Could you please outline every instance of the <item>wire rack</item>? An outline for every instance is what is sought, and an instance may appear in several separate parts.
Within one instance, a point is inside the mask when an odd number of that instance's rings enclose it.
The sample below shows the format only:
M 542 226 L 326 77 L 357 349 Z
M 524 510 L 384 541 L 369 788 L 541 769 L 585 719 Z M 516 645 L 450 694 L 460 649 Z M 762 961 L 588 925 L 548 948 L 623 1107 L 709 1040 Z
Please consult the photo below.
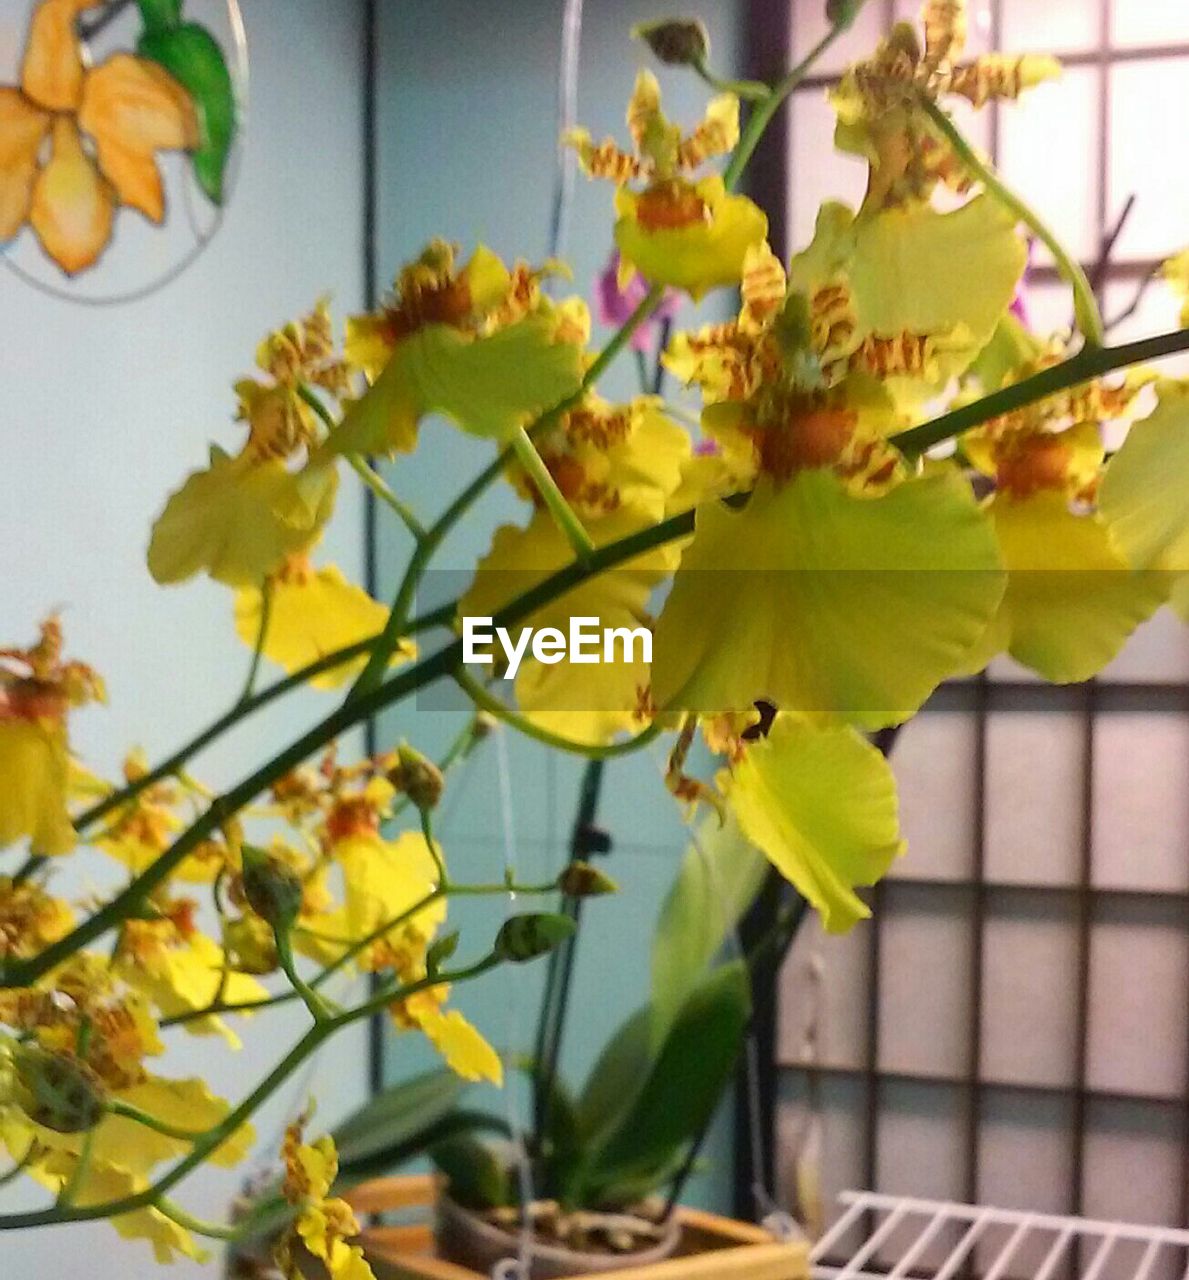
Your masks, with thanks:
M 1189 1231 L 864 1192 L 847 1191 L 838 1196 L 843 1213 L 810 1251 L 813 1280 L 964 1280 L 975 1275 L 981 1280 L 1063 1280 L 1070 1276 L 1086 1280 L 1157 1280 L 1166 1277 L 1189 1280 Z

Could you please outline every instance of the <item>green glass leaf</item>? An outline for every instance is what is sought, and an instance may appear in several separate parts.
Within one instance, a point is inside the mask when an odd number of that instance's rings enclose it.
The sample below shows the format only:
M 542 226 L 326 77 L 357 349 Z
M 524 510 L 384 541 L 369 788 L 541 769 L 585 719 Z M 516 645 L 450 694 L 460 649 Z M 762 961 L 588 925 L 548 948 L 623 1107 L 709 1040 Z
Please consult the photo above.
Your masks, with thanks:
M 744 710 L 763 698 L 791 710 L 831 714 L 871 729 L 901 722 L 916 712 L 938 684 L 959 670 L 996 611 L 1006 586 L 992 526 L 962 476 L 949 472 L 904 482 L 878 498 L 854 497 L 830 471 L 804 472 L 779 490 L 762 481 L 742 511 L 711 503 L 698 510 L 695 538 L 685 552 L 654 638 L 653 690 L 658 706 L 710 714 Z
M 578 390 L 582 375 L 582 351 L 576 344 L 554 341 L 555 319 L 536 315 L 474 340 L 447 325 L 432 324 L 401 341 L 371 389 L 352 406 L 326 446 L 331 453 L 383 453 L 413 449 L 418 421 L 428 413 L 442 413 L 471 434 L 504 440 L 539 413 L 550 408 Z
M 697 986 L 684 1004 L 632 1103 L 611 1132 L 590 1155 L 578 1178 L 582 1204 L 607 1205 L 615 1185 L 630 1182 L 636 1189 L 661 1176 L 672 1167 L 675 1156 L 703 1130 L 719 1104 L 735 1068 L 751 1008 L 750 980 L 745 962 L 737 960 L 714 971 Z
M 714 815 L 704 821 L 684 857 L 679 874 L 663 905 L 652 949 L 652 1044 L 659 1047 L 688 995 L 700 981 L 762 886 L 768 866 L 766 858 L 746 839 L 732 817 L 724 825 Z
M 195 106 L 200 130 L 200 145 L 191 155 L 195 174 L 204 192 L 214 204 L 222 206 L 225 194 L 224 183 L 227 164 L 237 127 L 237 108 L 234 89 L 224 54 L 219 44 L 207 29 L 194 22 L 167 28 L 148 30 L 139 40 L 138 51 L 142 56 L 158 63 L 173 75 L 190 94 Z
M 181 22 L 182 0 L 137 0 L 137 5 L 146 31 L 154 32 L 175 27 Z
M 1108 465 L 1099 493 L 1099 510 L 1110 531 L 1112 544 L 1128 564 L 1139 569 L 1162 569 L 1178 573 L 1189 569 L 1189 508 L 1185 478 L 1189 473 L 1189 388 L 1170 382 L 1160 383 L 1158 406 L 1149 417 L 1133 425 L 1120 449 Z
M 767 737 L 748 748 L 743 759 L 724 780 L 728 799 L 742 830 L 820 913 L 827 931 L 842 932 L 871 913 L 854 893 L 855 886 L 875 884 L 902 852 L 895 779 L 884 756 L 853 729 L 839 725 L 821 725 L 806 717 L 784 712 L 777 717 Z

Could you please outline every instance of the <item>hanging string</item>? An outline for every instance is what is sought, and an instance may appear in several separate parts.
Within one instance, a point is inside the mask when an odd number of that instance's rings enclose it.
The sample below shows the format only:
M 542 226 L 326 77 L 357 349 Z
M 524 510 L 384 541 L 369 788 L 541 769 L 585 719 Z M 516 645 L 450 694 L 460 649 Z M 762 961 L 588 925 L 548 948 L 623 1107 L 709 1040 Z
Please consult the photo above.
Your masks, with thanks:
M 535 1199 L 532 1168 L 525 1138 L 524 1118 L 521 1112 L 520 1094 L 515 1081 L 508 1081 L 504 1088 L 505 1117 L 511 1137 L 513 1161 L 516 1167 L 521 1218 L 518 1259 L 505 1259 L 492 1269 L 493 1280 L 529 1280 L 533 1241 L 532 1207 Z M 514 883 L 517 875 L 513 798 L 505 728 L 501 727 L 494 732 L 496 750 L 504 874 L 508 883 Z M 509 1061 L 516 1050 L 520 1035 L 520 981 L 509 977 L 505 980 L 507 993 L 505 1045 Z M 515 915 L 517 895 L 510 891 L 505 900 L 505 920 Z
M 583 0 L 566 0 L 563 13 L 562 39 L 557 90 L 557 133 L 558 143 L 548 253 L 549 258 L 564 257 L 568 243 L 570 220 L 576 176 L 576 166 L 572 156 L 561 140 L 577 124 L 580 51 L 584 6 Z

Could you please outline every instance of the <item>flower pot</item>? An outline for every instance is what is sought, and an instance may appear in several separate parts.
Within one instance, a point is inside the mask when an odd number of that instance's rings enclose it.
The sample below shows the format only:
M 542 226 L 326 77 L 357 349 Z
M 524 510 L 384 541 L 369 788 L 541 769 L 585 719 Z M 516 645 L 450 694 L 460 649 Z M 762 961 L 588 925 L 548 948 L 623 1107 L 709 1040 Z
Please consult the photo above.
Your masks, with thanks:
M 518 1257 L 521 1246 L 520 1235 L 464 1208 L 444 1194 L 439 1196 L 436 1207 L 435 1236 L 438 1250 L 442 1257 L 486 1276 L 500 1260 Z M 559 1245 L 534 1240 L 531 1246 L 529 1280 L 560 1280 L 569 1277 L 618 1272 L 663 1261 L 674 1254 L 680 1241 L 680 1227 L 674 1215 L 663 1229 L 659 1239 L 649 1247 L 625 1253 L 581 1252 Z M 640 1221 L 627 1215 L 606 1215 L 604 1220 L 610 1228 L 632 1229 Z
M 612 1274 L 618 1280 L 806 1280 L 809 1274 L 807 1245 L 778 1241 L 758 1227 L 679 1206 L 674 1215 L 674 1245 L 669 1255 L 645 1261 L 640 1254 L 612 1259 L 600 1255 L 596 1259 L 570 1254 L 567 1259 L 580 1269 L 565 1271 L 534 1271 L 532 1275 L 565 1277 L 578 1280 L 585 1276 Z M 399 1224 L 365 1228 L 359 1239 L 378 1280 L 490 1280 L 491 1264 L 468 1265 L 442 1257 L 437 1237 L 447 1230 L 444 1198 L 439 1206 L 439 1184 L 434 1177 L 382 1178 L 355 1188 L 347 1197 L 361 1219 L 372 1214 L 400 1215 Z M 518 1241 L 511 1235 L 511 1250 L 497 1254 L 495 1259 L 515 1255 Z M 608 1273 L 607 1262 L 614 1261 L 616 1269 Z

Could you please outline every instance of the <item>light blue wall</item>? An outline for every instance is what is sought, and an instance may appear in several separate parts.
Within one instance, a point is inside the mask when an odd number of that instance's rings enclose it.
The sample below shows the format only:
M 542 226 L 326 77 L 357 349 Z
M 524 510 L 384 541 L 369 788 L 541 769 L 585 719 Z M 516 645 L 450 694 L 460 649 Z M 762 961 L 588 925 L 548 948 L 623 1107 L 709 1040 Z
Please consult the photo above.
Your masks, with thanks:
M 547 248 L 556 135 L 555 84 L 562 20 L 562 0 L 388 0 L 380 5 L 380 272 L 386 280 L 434 234 L 471 246 L 479 238 L 507 257 L 544 258 Z M 613 1028 L 646 997 L 650 931 L 684 843 L 680 820 L 661 783 L 659 760 L 646 756 L 610 763 L 600 817 L 616 841 L 609 868 L 623 888 L 620 897 L 591 905 L 584 920 L 565 1066 L 578 1081 Z M 514 738 L 507 740 L 518 868 L 525 878 L 547 879 L 564 863 L 582 764 Z M 611 131 L 622 137 L 624 109 L 645 50 L 628 38 L 631 24 L 668 11 L 658 0 L 588 0 L 582 48 L 579 118 L 598 138 Z M 455 778 L 442 829 L 450 860 L 460 878 L 498 878 L 503 858 L 496 747 L 489 742 L 465 773 Z M 485 447 L 436 422 L 426 425 L 419 453 L 389 469 L 391 483 L 425 515 L 433 515 L 490 457 Z M 529 1049 L 543 965 L 526 970 L 503 971 L 458 993 L 457 999 L 495 1042 Z M 578 178 L 568 255 L 579 289 L 586 295 L 611 246 L 611 190 Z M 524 507 L 508 492 L 490 496 L 446 550 L 444 563 L 463 568 L 486 548 L 495 523 L 523 519 Z M 407 736 L 424 749 L 443 747 L 457 728 L 458 717 L 424 708 L 383 718 L 381 743 Z M 716 64 L 728 71 L 740 61 L 735 4 L 703 5 L 711 29 Z M 695 1197 L 722 1207 L 729 1205 L 729 1130 L 724 1122 L 709 1150 L 714 1164 L 695 1190 Z M 677 118 L 695 120 L 703 109 L 707 93 L 689 74 L 660 71 L 667 106 Z M 409 546 L 399 530 L 384 522 L 378 544 L 382 593 L 392 591 Z M 399 1078 L 426 1061 L 413 1043 L 402 1038 L 389 1045 L 388 1074 Z M 503 907 L 460 913 L 466 939 L 488 936 L 497 927 Z M 606 395 L 627 395 L 635 390 L 631 361 L 624 361 L 602 385 Z M 706 319 L 721 316 L 729 298 L 702 307 Z

